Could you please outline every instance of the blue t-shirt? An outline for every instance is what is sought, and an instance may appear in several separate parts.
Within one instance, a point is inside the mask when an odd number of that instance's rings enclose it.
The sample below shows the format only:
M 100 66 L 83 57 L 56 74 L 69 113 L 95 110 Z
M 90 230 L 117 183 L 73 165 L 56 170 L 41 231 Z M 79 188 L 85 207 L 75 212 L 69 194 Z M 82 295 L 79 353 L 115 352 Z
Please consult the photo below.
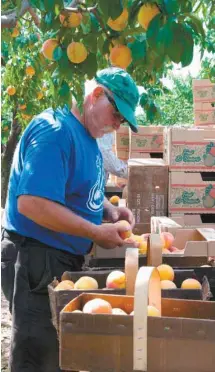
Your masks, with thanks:
M 70 111 L 59 109 L 55 111 L 48 109 L 32 120 L 24 132 L 16 148 L 11 169 L 7 199 L 3 223 L 3 227 L 24 236 L 36 239 L 50 246 L 77 254 L 86 254 L 90 248 L 92 242 L 89 239 L 52 231 L 37 224 L 18 212 L 17 203 L 19 195 L 30 195 L 42 197 L 64 205 L 78 215 L 87 220 L 97 225 L 101 224 L 103 212 L 104 188 L 104 174 L 102 157 L 96 141 Z

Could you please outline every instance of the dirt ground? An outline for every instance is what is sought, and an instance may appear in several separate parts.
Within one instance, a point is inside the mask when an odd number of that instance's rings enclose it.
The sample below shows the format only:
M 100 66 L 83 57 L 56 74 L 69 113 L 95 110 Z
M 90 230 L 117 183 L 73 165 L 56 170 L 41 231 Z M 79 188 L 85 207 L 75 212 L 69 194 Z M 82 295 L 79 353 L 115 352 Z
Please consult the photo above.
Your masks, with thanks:
M 8 308 L 8 303 L 5 298 L 2 292 L 1 293 L 1 371 L 4 372 L 8 372 L 8 366 L 9 348 L 10 342 L 11 322 L 11 317 Z

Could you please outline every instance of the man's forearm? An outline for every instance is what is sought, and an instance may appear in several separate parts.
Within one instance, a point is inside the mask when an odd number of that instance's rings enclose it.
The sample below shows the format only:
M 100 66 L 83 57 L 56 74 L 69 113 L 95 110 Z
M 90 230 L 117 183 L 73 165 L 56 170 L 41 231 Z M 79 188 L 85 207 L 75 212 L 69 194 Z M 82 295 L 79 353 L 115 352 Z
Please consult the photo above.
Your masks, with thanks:
M 18 208 L 19 212 L 39 225 L 40 225 L 53 231 L 84 237 L 94 240 L 97 232 L 98 227 L 95 225 L 80 217 L 67 208 L 57 203 L 43 198 L 32 196 L 27 195 L 23 195 L 18 198 Z

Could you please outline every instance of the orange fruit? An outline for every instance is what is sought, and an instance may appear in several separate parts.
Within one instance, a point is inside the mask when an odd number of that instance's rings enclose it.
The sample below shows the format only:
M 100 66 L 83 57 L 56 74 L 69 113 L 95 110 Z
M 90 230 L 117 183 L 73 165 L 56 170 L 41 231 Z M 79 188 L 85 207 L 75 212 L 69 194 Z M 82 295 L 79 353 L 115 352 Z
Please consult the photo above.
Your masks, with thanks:
M 181 288 L 184 289 L 202 289 L 202 285 L 201 284 L 198 280 L 191 278 L 189 280 L 189 278 L 185 280 L 184 280 L 181 285 Z
M 148 304 L 147 311 L 148 316 L 156 317 L 160 317 L 161 316 L 160 312 L 156 307 L 149 305 Z
M 18 29 L 16 28 L 14 28 L 11 35 L 14 39 L 15 38 L 18 36 L 19 36 L 20 33 Z
M 35 73 L 35 69 L 31 66 L 27 66 L 25 71 L 27 76 L 33 76 Z
M 83 43 L 79 42 L 73 42 L 69 44 L 67 48 L 67 55 L 69 60 L 73 63 L 78 63 L 78 64 L 83 62 L 87 57 L 87 51 Z
M 173 281 L 174 279 L 174 271 L 172 267 L 166 264 L 162 264 L 158 266 L 157 269 L 159 272 L 161 280 L 168 280 Z
M 44 95 L 43 94 L 42 92 L 38 92 L 37 95 L 37 99 L 40 100 L 42 99 Z
M 148 29 L 149 24 L 154 17 L 158 14 L 160 13 L 160 11 L 156 4 L 145 4 L 143 5 L 142 5 L 138 13 L 138 21 L 141 26 L 146 30 Z
M 59 16 L 61 24 L 65 27 L 71 28 L 79 26 L 82 20 L 82 15 L 81 13 L 77 13 L 73 12 L 67 15 L 64 15 L 62 14 Z
M 74 289 L 74 283 L 72 281 L 68 280 L 64 280 L 62 281 L 55 287 L 55 291 L 64 290 L 69 290 Z
M 128 12 L 126 8 L 125 7 L 119 17 L 114 20 L 110 18 L 109 18 L 107 23 L 110 28 L 116 31 L 121 31 L 127 26 L 128 18 Z
M 117 205 L 120 199 L 120 197 L 116 195 L 113 195 L 109 200 L 110 203 L 112 204 L 116 204 Z
M 54 60 L 53 55 L 54 51 L 59 45 L 59 44 L 58 40 L 54 39 L 49 39 L 45 41 L 42 46 L 42 53 L 46 59 L 47 58 L 49 60 Z
M 12 96 L 15 95 L 16 91 L 16 88 L 13 86 L 8 86 L 6 90 L 8 94 L 8 95 Z
M 112 307 L 108 301 L 98 298 L 88 301 L 84 306 L 83 309 L 83 313 L 98 314 L 112 314 Z
M 174 282 L 173 282 L 169 280 L 162 280 L 161 283 L 161 289 L 173 289 L 177 288 Z
M 125 45 L 116 45 L 111 49 L 110 56 L 110 61 L 113 66 L 122 67 L 120 68 L 125 69 L 131 64 L 132 60 L 131 50 Z

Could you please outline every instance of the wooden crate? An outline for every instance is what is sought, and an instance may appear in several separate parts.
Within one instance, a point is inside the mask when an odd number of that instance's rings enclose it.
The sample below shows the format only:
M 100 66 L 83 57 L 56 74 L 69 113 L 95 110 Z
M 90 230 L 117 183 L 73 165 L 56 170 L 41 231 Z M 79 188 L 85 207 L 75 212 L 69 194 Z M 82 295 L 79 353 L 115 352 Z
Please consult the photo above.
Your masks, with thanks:
M 161 372 L 213 372 L 215 363 L 215 302 L 208 302 L 167 299 L 161 299 L 160 281 L 158 271 L 151 267 L 146 268 L 141 267 L 137 276 L 134 296 L 129 296 L 89 294 L 82 294 L 65 306 L 60 315 L 60 367 L 65 370 L 79 370 L 103 372 L 117 371 L 122 372 L 140 371 Z M 134 316 L 128 315 L 117 315 L 73 313 L 74 310 L 82 310 L 85 303 L 94 298 L 101 298 L 108 301 L 112 306 L 121 308 L 128 314 L 134 310 Z M 156 307 L 161 313 L 162 317 L 147 317 L 147 308 L 148 304 Z

